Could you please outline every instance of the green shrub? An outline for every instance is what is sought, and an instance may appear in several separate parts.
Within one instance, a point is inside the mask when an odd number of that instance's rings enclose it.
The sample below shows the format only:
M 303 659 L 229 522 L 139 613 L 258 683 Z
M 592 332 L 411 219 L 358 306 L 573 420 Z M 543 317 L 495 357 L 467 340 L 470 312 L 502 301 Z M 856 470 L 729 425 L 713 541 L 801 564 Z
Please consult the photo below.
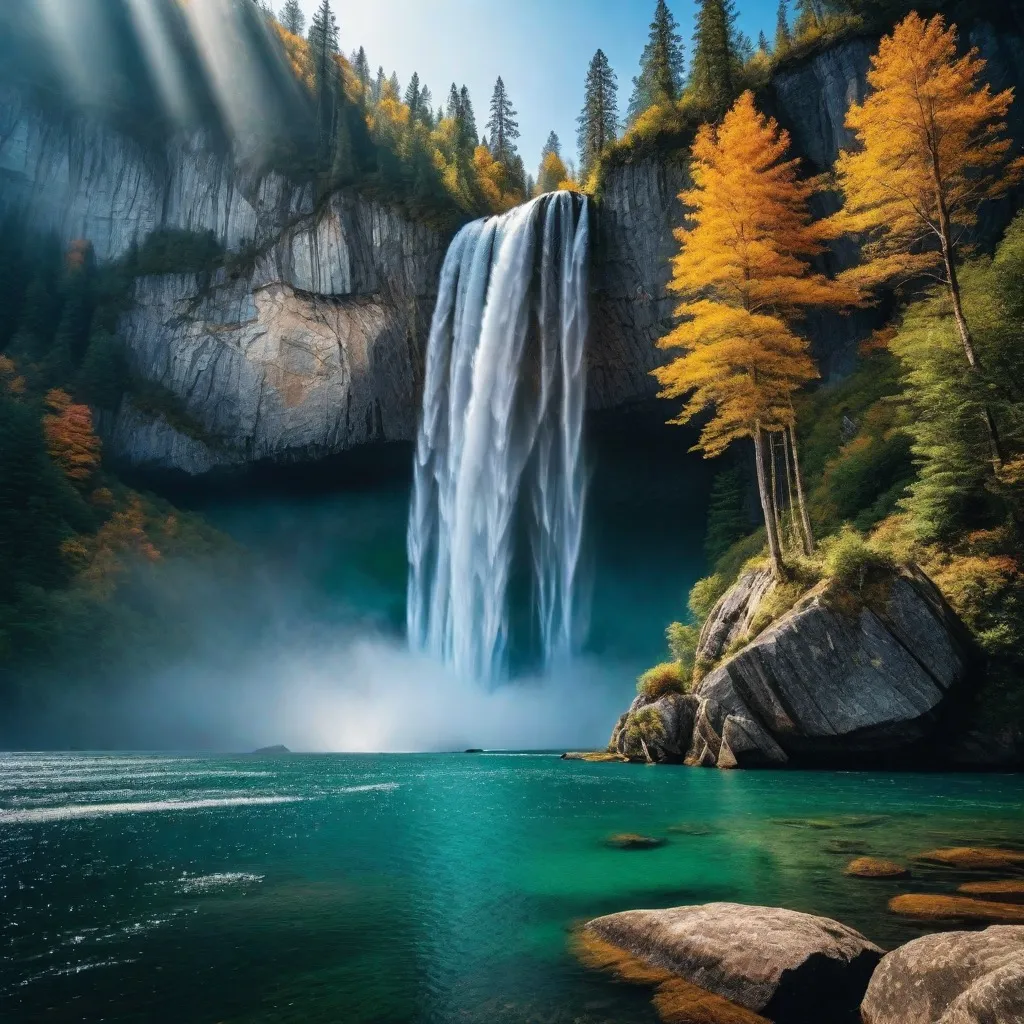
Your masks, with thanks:
M 695 663 L 696 651 L 700 635 L 700 627 L 679 622 L 673 622 L 666 628 L 666 634 L 669 650 L 673 658 L 681 667 L 683 674 L 687 676 L 691 675 Z
M 648 670 L 639 677 L 637 683 L 637 690 L 639 694 L 653 700 L 671 693 L 684 693 L 688 692 L 690 685 L 683 666 L 678 662 L 664 662 Z
M 730 580 L 724 575 L 720 573 L 716 573 L 710 576 L 697 581 L 689 593 L 689 608 L 696 621 L 702 624 L 708 618 L 716 603 L 726 592 L 731 584 Z
M 821 546 L 822 566 L 826 577 L 839 583 L 859 590 L 872 573 L 882 570 L 891 570 L 895 565 L 888 556 L 869 546 L 861 534 L 851 527 L 846 525 L 840 533 L 824 540 Z

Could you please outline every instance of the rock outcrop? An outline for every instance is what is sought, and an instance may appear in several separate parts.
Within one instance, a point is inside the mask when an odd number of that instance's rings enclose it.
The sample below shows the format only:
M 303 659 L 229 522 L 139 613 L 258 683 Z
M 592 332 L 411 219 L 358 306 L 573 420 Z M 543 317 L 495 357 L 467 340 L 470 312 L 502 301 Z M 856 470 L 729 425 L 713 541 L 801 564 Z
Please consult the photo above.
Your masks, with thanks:
M 886 955 L 873 975 L 861 1007 L 864 1024 L 1006 1024 L 1024 1019 L 1024 926 L 992 926 L 981 932 L 954 932 L 926 936 L 915 940 Z
M 721 903 L 665 909 L 628 911 L 591 920 L 584 928 L 583 942 L 590 934 L 637 959 L 773 1020 L 818 1020 L 843 1021 L 853 1018 L 883 951 L 853 929 L 831 920 L 784 909 Z
M 413 439 L 417 420 L 422 357 L 448 235 L 350 191 L 318 204 L 311 185 L 295 184 L 279 174 L 250 171 L 195 137 L 177 138 L 156 154 L 89 118 L 52 121 L 15 89 L 0 90 L 0 209 L 20 208 L 36 226 L 66 239 L 89 239 L 99 260 L 118 259 L 159 228 L 212 233 L 229 256 L 230 273 L 222 270 L 211 280 L 193 274 L 138 278 L 134 304 L 120 326 L 135 374 L 164 392 L 182 413 L 174 417 L 127 400 L 105 434 L 109 452 L 131 466 L 196 474 L 266 459 L 282 461 L 317 458 L 369 442 Z
M 645 744 L 654 760 L 681 761 L 689 765 L 727 768 L 785 764 L 873 765 L 895 763 L 918 757 L 936 730 L 953 695 L 970 679 L 974 656 L 969 634 L 922 571 L 912 567 L 882 574 L 857 595 L 829 580 L 812 589 L 788 612 L 729 657 L 730 648 L 744 640 L 772 587 L 762 571 L 746 573 L 716 605 L 702 631 L 697 656 L 714 666 L 690 695 L 670 694 L 654 702 L 640 695 L 616 726 L 609 748 L 635 759 Z

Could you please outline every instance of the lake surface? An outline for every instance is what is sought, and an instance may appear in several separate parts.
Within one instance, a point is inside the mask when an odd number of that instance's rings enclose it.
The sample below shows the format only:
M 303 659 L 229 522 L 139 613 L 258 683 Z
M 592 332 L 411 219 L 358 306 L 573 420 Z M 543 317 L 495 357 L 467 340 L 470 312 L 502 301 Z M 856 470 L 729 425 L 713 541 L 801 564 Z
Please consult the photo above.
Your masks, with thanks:
M 873 883 L 844 878 L 850 845 L 897 858 L 951 842 L 1024 844 L 1024 777 L 828 773 L 726 773 L 693 769 L 561 762 L 555 755 L 307 755 L 272 757 L 179 757 L 163 755 L 5 754 L 0 766 L 0 1020 L 15 1021 L 298 1022 L 412 1022 L 637 1024 L 655 1021 L 647 993 L 583 970 L 573 959 L 568 944 L 572 924 L 609 911 L 721 900 L 773 904 L 838 917 L 885 946 L 908 940 L 920 931 L 889 916 L 885 903 L 896 892 L 921 888 L 948 891 L 957 879 L 939 868 L 906 883 Z M 647 851 L 609 849 L 604 839 L 623 830 L 666 838 L 664 847 Z

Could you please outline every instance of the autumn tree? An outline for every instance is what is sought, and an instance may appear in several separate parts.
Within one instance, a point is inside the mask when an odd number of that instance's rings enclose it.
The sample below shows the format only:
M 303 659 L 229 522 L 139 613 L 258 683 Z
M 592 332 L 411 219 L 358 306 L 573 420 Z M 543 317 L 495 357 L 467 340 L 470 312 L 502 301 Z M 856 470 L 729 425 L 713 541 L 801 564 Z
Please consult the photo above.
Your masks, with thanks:
M 543 157 L 537 181 L 537 190 L 541 194 L 558 190 L 562 183 L 566 181 L 569 175 L 565 164 L 558 153 L 554 151 L 550 151 Z
M 979 80 L 985 66 L 976 48 L 959 57 L 956 26 L 947 27 L 939 14 L 927 21 L 913 12 L 881 43 L 868 74 L 869 94 L 863 103 L 852 105 L 845 124 L 857 137 L 858 149 L 842 152 L 835 168 L 845 200 L 844 209 L 832 219 L 832 228 L 862 236 L 864 263 L 849 272 L 849 278 L 866 288 L 927 275 L 945 285 L 968 368 L 978 374 L 982 369 L 963 306 L 957 269 L 958 251 L 977 219 L 981 201 L 1001 197 L 1021 178 L 1021 162 L 1009 160 L 1011 143 L 1004 135 L 1004 119 L 1013 100 L 1012 89 L 995 94 Z M 990 410 L 984 412 L 994 465 L 1003 461 L 998 429 Z
M 279 20 L 282 26 L 293 35 L 302 36 L 305 26 L 305 17 L 298 0 L 286 0 L 279 13 Z
M 699 9 L 697 13 L 688 92 L 697 106 L 711 120 L 716 120 L 723 115 L 736 96 L 737 58 L 735 46 L 735 15 L 732 0 L 698 0 Z
M 671 288 L 683 298 L 676 312 L 681 321 L 658 345 L 685 353 L 654 372 L 662 387 L 661 397 L 687 399 L 682 411 L 671 423 L 686 423 L 711 408 L 714 412 L 704 426 L 697 447 L 708 458 L 722 454 L 735 440 L 748 437 L 754 442 L 758 486 L 773 572 L 782 575 L 782 550 L 768 479 L 765 434 L 789 430 L 794 418 L 791 398 L 800 387 L 818 376 L 805 339 L 795 332 L 794 324 L 808 307 L 833 307 L 856 302 L 856 292 L 812 272 L 808 261 L 823 251 L 818 231 L 811 220 L 807 204 L 817 185 L 798 178 L 798 160 L 786 160 L 790 136 L 758 112 L 749 90 L 740 97 L 718 127 L 702 126 L 692 147 L 692 187 L 679 197 L 690 212 L 688 224 L 675 233 L 682 247 L 674 261 Z M 806 536 L 803 543 L 811 549 L 814 538 Z
M 629 104 L 627 118 L 630 123 L 651 106 L 672 103 L 680 97 L 684 82 L 684 51 L 676 20 L 664 0 L 658 0 L 650 29 L 649 39 L 641 57 L 639 75 L 633 79 L 633 92 Z
M 502 78 L 499 76 L 494 87 L 490 107 L 490 117 L 486 126 L 489 136 L 489 148 L 494 159 L 507 167 L 511 165 L 516 153 L 515 142 L 520 136 L 517 113 L 513 107 Z
M 797 39 L 802 38 L 820 29 L 823 21 L 823 13 L 817 0 L 796 0 L 795 11 L 796 15 L 795 28 Z
M 617 79 L 603 51 L 599 48 L 591 60 L 586 78 L 584 106 L 579 118 L 577 136 L 582 178 L 588 178 L 599 158 L 618 135 Z
M 42 420 L 49 455 L 61 468 L 69 480 L 80 486 L 88 483 L 100 465 L 100 442 L 94 433 L 91 413 L 87 406 L 75 404 L 65 390 L 53 389 L 46 395 L 46 405 L 50 411 Z

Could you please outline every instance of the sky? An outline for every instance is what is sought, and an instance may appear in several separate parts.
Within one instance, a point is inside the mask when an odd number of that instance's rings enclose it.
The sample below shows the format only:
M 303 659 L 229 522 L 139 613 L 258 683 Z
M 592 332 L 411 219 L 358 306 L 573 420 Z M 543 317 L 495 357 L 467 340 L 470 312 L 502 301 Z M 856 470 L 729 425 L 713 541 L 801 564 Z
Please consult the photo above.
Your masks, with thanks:
M 415 70 L 431 89 L 435 107 L 446 98 L 452 81 L 469 86 L 481 130 L 496 77 L 501 74 L 518 113 L 522 137 L 519 144 L 528 172 L 535 173 L 549 131 L 558 132 L 566 158 L 575 158 L 576 119 L 582 106 L 584 81 L 589 62 L 598 47 L 604 50 L 618 76 L 620 115 L 625 113 L 656 0 L 429 0 L 371 0 L 360 3 L 332 0 L 340 30 L 339 46 L 347 54 L 364 45 L 373 71 L 381 64 L 389 76 L 395 70 L 404 88 Z M 760 29 L 773 38 L 777 0 L 737 0 L 740 28 L 756 41 Z M 689 58 L 695 0 L 670 0 L 669 6 L 678 21 Z M 300 0 L 309 20 L 319 0 Z

